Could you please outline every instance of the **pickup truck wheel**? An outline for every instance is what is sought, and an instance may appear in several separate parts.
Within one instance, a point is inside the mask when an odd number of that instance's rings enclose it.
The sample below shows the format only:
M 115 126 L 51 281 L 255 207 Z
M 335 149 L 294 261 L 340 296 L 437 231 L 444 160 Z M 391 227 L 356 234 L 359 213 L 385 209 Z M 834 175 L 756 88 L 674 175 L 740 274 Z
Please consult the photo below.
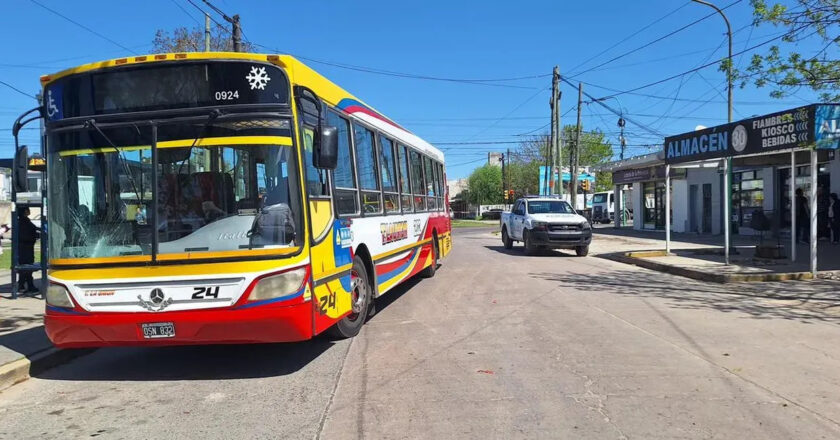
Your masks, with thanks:
M 579 246 L 575 248 L 576 251 L 576 255 L 581 257 L 589 255 L 588 254 L 589 248 L 588 244 L 587 246 Z
M 505 249 L 511 249 L 513 245 L 513 243 L 512 239 L 508 235 L 506 227 L 502 227 L 502 238 L 503 244 Z
M 533 245 L 531 240 L 529 231 L 525 230 L 523 233 L 523 238 L 524 250 L 527 255 L 530 255 L 534 253 L 535 249 L 534 245 Z

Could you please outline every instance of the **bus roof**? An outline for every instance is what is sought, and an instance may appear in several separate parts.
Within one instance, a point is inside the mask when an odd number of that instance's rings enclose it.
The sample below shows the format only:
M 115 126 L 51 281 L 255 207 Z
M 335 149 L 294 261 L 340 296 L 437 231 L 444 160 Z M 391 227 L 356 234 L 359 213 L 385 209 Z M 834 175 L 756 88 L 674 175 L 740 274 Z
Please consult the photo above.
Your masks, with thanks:
M 271 63 L 284 68 L 293 84 L 303 85 L 311 89 L 322 99 L 332 106 L 375 127 L 385 134 L 394 138 L 399 142 L 416 148 L 442 162 L 444 157 L 442 152 L 430 144 L 393 121 L 291 55 L 278 55 L 231 52 L 187 52 L 181 53 L 153 54 L 120 58 L 91 63 L 63 70 L 54 74 L 40 76 L 42 88 L 60 78 L 76 74 L 128 65 L 185 60 L 247 60 Z

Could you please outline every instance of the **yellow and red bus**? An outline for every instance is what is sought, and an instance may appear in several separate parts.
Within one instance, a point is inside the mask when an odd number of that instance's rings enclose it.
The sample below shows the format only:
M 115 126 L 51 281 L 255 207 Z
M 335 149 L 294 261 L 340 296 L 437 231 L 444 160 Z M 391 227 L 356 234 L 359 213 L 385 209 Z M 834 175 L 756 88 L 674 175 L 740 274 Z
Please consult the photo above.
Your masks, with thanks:
M 48 285 L 45 324 L 48 337 L 59 347 L 279 342 L 305 340 L 327 330 L 339 337 L 354 337 L 374 308 L 374 299 L 415 275 L 433 276 L 440 260 L 450 252 L 451 240 L 443 153 L 291 56 L 232 53 L 175 53 L 130 57 L 89 64 L 42 77 L 48 195 Z

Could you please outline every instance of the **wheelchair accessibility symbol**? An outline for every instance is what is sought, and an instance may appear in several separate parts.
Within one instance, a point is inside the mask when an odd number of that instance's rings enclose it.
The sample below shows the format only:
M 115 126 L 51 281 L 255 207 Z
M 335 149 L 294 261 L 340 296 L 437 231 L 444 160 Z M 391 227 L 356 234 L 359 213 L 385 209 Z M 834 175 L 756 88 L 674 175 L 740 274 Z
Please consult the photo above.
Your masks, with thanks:
M 47 97 L 45 102 L 48 119 L 52 120 L 61 119 L 62 117 L 62 113 L 60 109 L 61 105 L 61 92 L 56 90 L 54 94 L 54 89 L 49 89 L 47 92 Z

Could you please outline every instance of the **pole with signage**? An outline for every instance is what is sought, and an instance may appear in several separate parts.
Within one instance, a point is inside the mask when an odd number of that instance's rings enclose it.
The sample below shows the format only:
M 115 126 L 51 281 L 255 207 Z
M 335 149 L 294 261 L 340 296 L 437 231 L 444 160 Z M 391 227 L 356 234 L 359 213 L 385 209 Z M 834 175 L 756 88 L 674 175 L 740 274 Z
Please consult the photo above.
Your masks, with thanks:
M 666 181 L 665 185 L 666 191 L 666 200 L 665 217 L 666 223 L 665 227 L 666 237 L 666 255 L 670 254 L 671 221 L 671 193 L 670 186 L 671 188 L 670 172 L 671 166 L 666 164 Z
M 811 187 L 810 210 L 810 269 L 815 279 L 817 272 L 817 245 L 818 235 L 817 224 L 818 226 L 817 217 L 818 202 L 817 199 L 818 151 L 815 149 L 811 149 Z
M 789 185 L 790 186 L 789 190 L 791 219 L 791 261 L 796 262 L 798 233 L 797 227 L 796 204 L 795 186 L 796 168 L 795 150 L 791 150 L 791 165 Z

